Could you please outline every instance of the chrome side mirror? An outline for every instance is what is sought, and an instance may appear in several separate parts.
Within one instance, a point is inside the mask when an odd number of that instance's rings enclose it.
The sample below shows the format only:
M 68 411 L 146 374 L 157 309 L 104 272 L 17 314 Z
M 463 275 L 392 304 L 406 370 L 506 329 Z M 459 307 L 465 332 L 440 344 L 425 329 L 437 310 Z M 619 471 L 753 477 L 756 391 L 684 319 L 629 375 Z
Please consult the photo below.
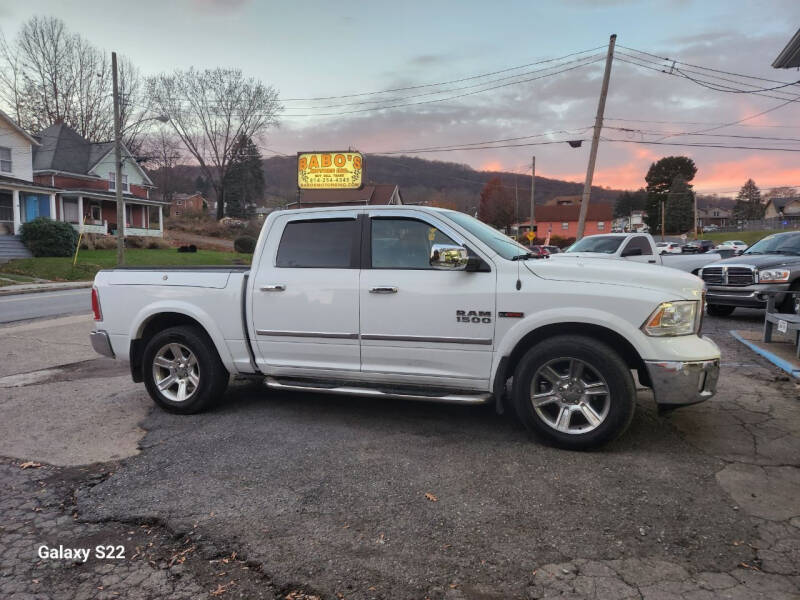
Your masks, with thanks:
M 441 270 L 465 270 L 469 260 L 467 249 L 461 246 L 438 244 L 434 244 L 431 249 L 429 265 L 434 269 Z

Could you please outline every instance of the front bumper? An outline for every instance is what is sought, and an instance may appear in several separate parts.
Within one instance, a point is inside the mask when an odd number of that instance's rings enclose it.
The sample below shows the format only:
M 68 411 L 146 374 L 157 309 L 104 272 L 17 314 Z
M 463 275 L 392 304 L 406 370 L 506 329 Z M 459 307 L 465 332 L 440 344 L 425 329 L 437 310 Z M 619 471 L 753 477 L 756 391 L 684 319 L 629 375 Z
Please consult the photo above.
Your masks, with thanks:
M 707 303 L 712 304 L 742 307 L 757 308 L 766 308 L 766 298 L 762 293 L 766 291 L 785 291 L 789 290 L 790 284 L 756 284 L 748 286 L 720 286 L 708 285 L 706 295 Z M 779 295 L 776 299 L 776 305 L 783 301 L 783 295 Z
M 102 330 L 94 330 L 89 335 L 91 344 L 94 350 L 99 354 L 113 358 L 115 357 L 107 332 Z
M 719 359 L 698 361 L 645 361 L 656 402 L 661 407 L 673 407 L 698 403 L 710 398 L 715 394 L 719 373 L 720 363 Z

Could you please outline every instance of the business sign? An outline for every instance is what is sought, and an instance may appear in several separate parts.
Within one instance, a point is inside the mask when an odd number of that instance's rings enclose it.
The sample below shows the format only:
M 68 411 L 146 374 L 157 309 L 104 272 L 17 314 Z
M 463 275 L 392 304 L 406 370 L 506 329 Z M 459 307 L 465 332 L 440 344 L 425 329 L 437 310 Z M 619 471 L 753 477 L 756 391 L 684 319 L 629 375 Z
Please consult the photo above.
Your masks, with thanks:
M 362 188 L 363 158 L 359 152 L 347 151 L 337 152 L 314 152 L 298 154 L 298 188 L 303 189 L 358 189 Z

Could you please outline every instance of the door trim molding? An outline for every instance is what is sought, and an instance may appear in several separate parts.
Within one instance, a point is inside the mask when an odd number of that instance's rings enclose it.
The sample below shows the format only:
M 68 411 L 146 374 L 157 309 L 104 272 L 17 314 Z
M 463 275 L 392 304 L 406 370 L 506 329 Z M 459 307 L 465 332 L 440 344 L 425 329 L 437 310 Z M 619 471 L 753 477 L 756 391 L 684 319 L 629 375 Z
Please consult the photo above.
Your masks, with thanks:
M 358 339 L 359 335 L 356 333 L 320 332 L 281 331 L 279 330 L 256 330 L 257 335 L 266 336 L 291 337 L 318 338 L 341 339 Z
M 392 341 L 415 342 L 444 343 L 482 345 L 491 345 L 494 341 L 490 338 L 473 338 L 451 337 L 406 336 L 402 335 L 361 334 L 361 339 L 371 341 Z

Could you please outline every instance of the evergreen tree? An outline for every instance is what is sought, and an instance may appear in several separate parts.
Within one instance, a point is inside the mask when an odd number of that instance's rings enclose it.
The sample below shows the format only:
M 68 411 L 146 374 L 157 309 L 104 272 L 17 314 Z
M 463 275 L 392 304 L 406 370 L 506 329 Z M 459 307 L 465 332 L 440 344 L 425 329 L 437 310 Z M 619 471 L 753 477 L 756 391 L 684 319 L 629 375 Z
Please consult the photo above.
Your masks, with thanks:
M 739 220 L 758 220 L 763 218 L 765 210 L 765 206 L 761 200 L 761 192 L 752 179 L 748 179 L 742 187 L 739 192 L 736 199 L 736 203 L 733 209 L 733 218 Z
M 694 229 L 694 193 L 682 176 L 677 175 L 673 181 L 667 194 L 666 206 L 665 225 L 666 232 L 683 232 Z
M 225 196 L 225 214 L 232 217 L 243 218 L 250 218 L 253 206 L 263 202 L 264 186 L 265 186 L 261 155 L 257 147 L 249 137 L 243 135 L 238 142 L 231 159 L 231 163 L 224 182 Z
M 645 210 L 647 202 L 647 194 L 644 189 L 640 189 L 634 192 L 624 191 L 618 196 L 615 202 L 613 216 L 616 218 L 629 217 L 633 211 L 640 210 Z
M 668 203 L 670 191 L 674 188 L 672 201 L 672 205 L 666 206 L 667 212 L 671 209 L 677 211 L 680 216 L 676 219 L 669 218 L 665 224 L 665 228 L 681 226 L 680 231 L 692 228 L 693 217 L 689 218 L 687 226 L 685 215 L 689 210 L 693 215 L 693 207 L 694 197 L 690 183 L 698 171 L 693 160 L 683 156 L 669 156 L 661 159 L 651 165 L 645 178 L 647 185 L 647 215 L 646 222 L 652 231 L 660 231 L 662 204 Z

